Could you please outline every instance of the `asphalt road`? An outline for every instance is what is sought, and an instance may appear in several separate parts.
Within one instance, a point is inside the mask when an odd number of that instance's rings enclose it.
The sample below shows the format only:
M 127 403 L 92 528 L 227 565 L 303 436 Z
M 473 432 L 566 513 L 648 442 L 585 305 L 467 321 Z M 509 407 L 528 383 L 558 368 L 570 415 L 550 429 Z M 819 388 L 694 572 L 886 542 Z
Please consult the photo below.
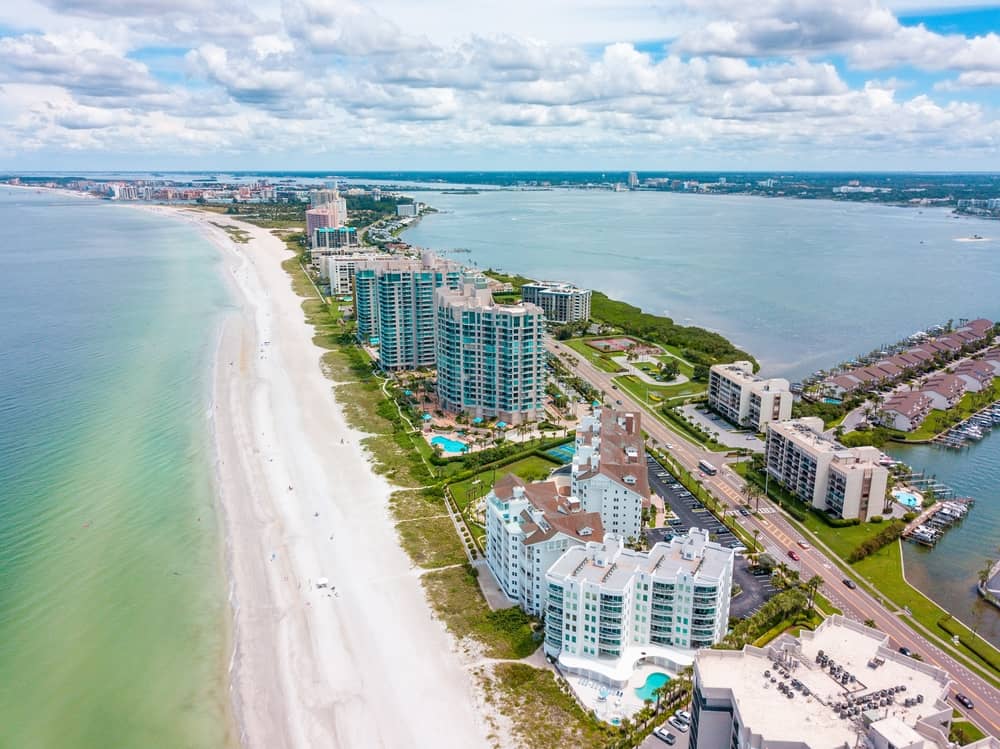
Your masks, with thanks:
M 954 682 L 950 704 L 987 733 L 1000 738 L 1000 693 L 956 658 L 943 651 L 930 636 L 925 637 L 899 618 L 906 613 L 885 606 L 862 589 L 850 590 L 841 582 L 845 574 L 828 557 L 815 548 L 805 551 L 795 546 L 798 541 L 814 542 L 801 536 L 768 499 L 760 502 L 761 516 L 740 517 L 739 521 L 751 534 L 758 529 L 761 540 L 772 555 L 799 569 L 802 580 L 820 574 L 824 582 L 821 592 L 849 617 L 861 622 L 871 619 L 879 630 L 891 637 L 893 646 L 905 646 L 922 656 L 923 660 L 947 671 Z M 652 442 L 661 448 L 670 443 L 669 454 L 689 471 L 697 472 L 698 462 L 703 459 L 721 467 L 717 475 L 700 477 L 701 482 L 717 498 L 734 509 L 742 503 L 741 487 L 744 481 L 720 461 L 720 454 L 708 451 L 689 441 L 650 414 L 643 419 L 643 425 Z M 545 345 L 575 374 L 605 393 L 605 398 L 622 401 L 622 407 L 642 412 L 647 408 L 613 384 L 614 375 L 600 371 L 579 354 L 548 338 Z M 961 692 L 974 701 L 975 710 L 967 710 L 953 700 L 954 692 Z M 789 549 L 795 549 L 801 558 L 796 564 L 786 556 Z M 562 354 L 570 354 L 569 360 Z

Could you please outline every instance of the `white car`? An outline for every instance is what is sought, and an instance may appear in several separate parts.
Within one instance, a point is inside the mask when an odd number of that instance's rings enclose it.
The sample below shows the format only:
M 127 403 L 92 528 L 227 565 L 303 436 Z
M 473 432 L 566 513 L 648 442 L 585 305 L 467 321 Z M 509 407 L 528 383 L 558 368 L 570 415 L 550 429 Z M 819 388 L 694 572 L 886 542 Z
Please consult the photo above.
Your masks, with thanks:
M 689 712 L 683 709 L 679 709 L 673 714 L 677 717 L 684 722 L 690 724 L 691 720 L 691 716 Z
M 682 733 L 686 733 L 688 730 L 688 726 L 682 721 L 675 716 L 672 715 L 667 721 L 668 724 L 676 730 Z
M 654 729 L 653 734 L 668 745 L 672 745 L 676 743 L 676 736 L 668 731 L 663 726 Z

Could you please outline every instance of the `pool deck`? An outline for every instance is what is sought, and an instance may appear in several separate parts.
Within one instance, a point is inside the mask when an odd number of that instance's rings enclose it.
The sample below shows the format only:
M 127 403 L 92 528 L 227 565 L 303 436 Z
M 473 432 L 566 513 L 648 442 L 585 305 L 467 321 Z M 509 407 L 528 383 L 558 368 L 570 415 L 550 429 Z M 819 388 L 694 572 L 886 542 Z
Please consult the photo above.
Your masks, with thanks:
M 645 664 L 634 671 L 626 687 L 620 690 L 613 690 L 600 682 L 577 675 L 567 673 L 565 676 L 576 696 L 586 709 L 594 712 L 598 718 L 610 723 L 615 718 L 631 717 L 645 705 L 634 691 L 644 685 L 649 675 L 653 673 L 667 673 L 672 680 L 676 676 L 661 666 Z M 607 689 L 610 693 L 606 700 L 599 700 L 601 689 Z

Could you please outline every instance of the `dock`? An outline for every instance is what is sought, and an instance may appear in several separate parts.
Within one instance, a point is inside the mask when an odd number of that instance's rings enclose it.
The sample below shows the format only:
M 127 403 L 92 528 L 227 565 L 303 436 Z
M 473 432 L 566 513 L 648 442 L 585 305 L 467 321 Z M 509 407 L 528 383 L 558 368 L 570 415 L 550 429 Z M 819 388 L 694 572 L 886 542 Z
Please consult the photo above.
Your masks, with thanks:
M 933 439 L 931 443 L 943 447 L 957 449 L 968 447 L 970 443 L 978 441 L 990 433 L 993 427 L 1000 425 L 1000 402 L 994 402 Z
M 912 542 L 932 548 L 943 536 L 945 531 L 965 518 L 975 501 L 969 497 L 954 497 L 936 503 L 922 511 L 917 517 L 909 523 L 902 533 L 903 538 Z

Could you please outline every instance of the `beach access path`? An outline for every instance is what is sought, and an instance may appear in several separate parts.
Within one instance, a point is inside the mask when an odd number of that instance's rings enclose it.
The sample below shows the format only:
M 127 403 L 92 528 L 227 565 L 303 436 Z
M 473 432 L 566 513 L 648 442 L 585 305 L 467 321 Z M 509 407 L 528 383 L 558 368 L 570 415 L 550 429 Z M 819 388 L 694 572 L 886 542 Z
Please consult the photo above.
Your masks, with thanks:
M 364 435 L 346 425 L 329 380 L 320 371 L 320 355 L 282 262 L 292 256 L 283 243 L 266 229 L 224 218 L 249 234 L 248 243 L 238 243 L 210 223 L 220 216 L 164 207 L 154 209 L 193 221 L 219 247 L 238 308 L 223 324 L 218 346 L 211 413 L 217 453 L 218 488 L 227 542 L 233 612 L 233 650 L 231 688 L 243 746 L 264 749 L 331 747 L 467 747 L 488 745 L 481 696 L 453 638 L 431 611 L 411 562 L 399 545 L 386 505 L 392 486 L 374 474 L 359 441 Z

